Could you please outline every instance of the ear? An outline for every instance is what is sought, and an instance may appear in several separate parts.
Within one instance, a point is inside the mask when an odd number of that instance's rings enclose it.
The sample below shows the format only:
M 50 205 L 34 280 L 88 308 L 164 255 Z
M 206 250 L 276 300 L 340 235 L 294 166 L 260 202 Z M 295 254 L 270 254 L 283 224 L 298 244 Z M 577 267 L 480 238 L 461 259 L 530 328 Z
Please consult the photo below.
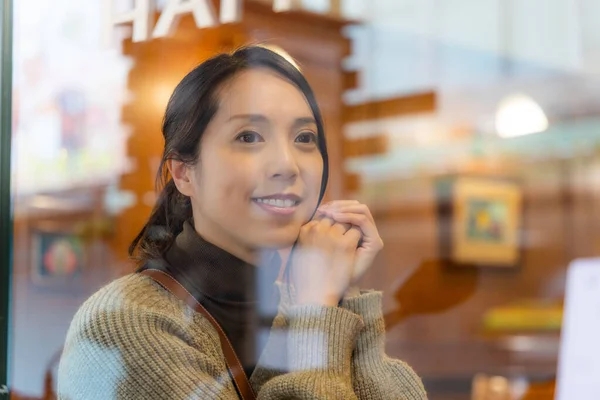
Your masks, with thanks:
M 193 181 L 192 176 L 193 170 L 184 162 L 171 159 L 167 161 L 167 167 L 178 190 L 184 195 L 190 197 L 194 194 L 193 185 Z

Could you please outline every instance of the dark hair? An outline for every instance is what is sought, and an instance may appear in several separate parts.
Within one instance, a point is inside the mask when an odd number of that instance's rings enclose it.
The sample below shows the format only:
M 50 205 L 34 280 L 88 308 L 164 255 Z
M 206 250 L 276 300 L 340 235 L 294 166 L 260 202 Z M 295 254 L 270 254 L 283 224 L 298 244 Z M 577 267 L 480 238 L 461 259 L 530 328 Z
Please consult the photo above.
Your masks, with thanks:
M 249 46 L 241 48 L 230 54 L 220 54 L 204 62 L 188 73 L 176 87 L 168 102 L 163 122 L 162 131 L 165 142 L 163 154 L 157 175 L 157 189 L 161 191 L 153 210 L 148 220 L 129 248 L 129 255 L 141 262 L 163 258 L 165 253 L 182 230 L 184 222 L 192 217 L 192 211 L 190 199 L 179 192 L 165 165 L 167 161 L 173 159 L 192 164 L 198 160 L 201 138 L 218 109 L 217 91 L 226 82 L 242 71 L 253 68 L 266 68 L 276 73 L 293 84 L 302 92 L 308 103 L 316 121 L 318 131 L 317 142 L 324 164 L 319 203 L 323 197 L 327 183 L 328 173 L 328 159 L 322 117 L 312 89 L 298 68 L 280 54 L 261 46 Z

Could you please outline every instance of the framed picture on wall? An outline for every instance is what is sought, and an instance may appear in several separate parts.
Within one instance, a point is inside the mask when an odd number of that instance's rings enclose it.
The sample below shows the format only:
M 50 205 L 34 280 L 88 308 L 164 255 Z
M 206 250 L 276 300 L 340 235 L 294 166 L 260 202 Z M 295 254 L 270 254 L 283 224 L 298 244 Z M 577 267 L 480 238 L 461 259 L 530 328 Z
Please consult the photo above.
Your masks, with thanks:
M 506 179 L 467 176 L 446 178 L 438 182 L 438 202 L 441 249 L 444 257 L 459 265 L 491 266 L 498 267 L 515 267 L 520 264 L 521 254 L 521 236 L 523 201 L 522 191 L 518 182 Z
M 42 286 L 62 286 L 74 281 L 79 277 L 85 264 L 85 258 L 84 245 L 79 236 L 68 230 L 56 228 L 52 229 L 52 226 L 40 226 L 31 230 L 32 249 L 31 270 L 31 279 L 34 284 Z

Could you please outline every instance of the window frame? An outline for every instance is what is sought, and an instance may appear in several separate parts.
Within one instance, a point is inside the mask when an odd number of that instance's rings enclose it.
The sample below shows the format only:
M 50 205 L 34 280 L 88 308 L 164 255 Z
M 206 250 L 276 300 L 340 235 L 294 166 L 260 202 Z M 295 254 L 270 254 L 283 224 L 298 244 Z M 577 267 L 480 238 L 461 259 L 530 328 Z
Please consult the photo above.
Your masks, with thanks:
M 12 269 L 12 236 L 13 232 L 11 178 L 11 146 L 12 124 L 12 44 L 13 0 L 0 0 L 0 399 L 8 398 L 10 389 L 8 381 L 9 375 L 9 362 L 10 350 L 9 346 Z

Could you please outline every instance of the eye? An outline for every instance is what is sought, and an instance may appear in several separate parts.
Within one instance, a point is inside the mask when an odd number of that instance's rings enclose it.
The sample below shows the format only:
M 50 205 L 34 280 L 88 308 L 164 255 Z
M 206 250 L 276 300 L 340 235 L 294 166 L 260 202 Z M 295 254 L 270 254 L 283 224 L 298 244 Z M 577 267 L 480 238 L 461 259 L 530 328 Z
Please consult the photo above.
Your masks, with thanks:
M 315 134 L 313 132 L 309 131 L 304 131 L 306 132 L 302 132 L 296 137 L 295 141 L 299 143 L 307 144 L 316 143 L 317 139 Z
M 264 140 L 260 134 L 256 132 L 252 131 L 245 131 L 237 135 L 235 140 L 242 143 L 254 143 L 263 142 Z

